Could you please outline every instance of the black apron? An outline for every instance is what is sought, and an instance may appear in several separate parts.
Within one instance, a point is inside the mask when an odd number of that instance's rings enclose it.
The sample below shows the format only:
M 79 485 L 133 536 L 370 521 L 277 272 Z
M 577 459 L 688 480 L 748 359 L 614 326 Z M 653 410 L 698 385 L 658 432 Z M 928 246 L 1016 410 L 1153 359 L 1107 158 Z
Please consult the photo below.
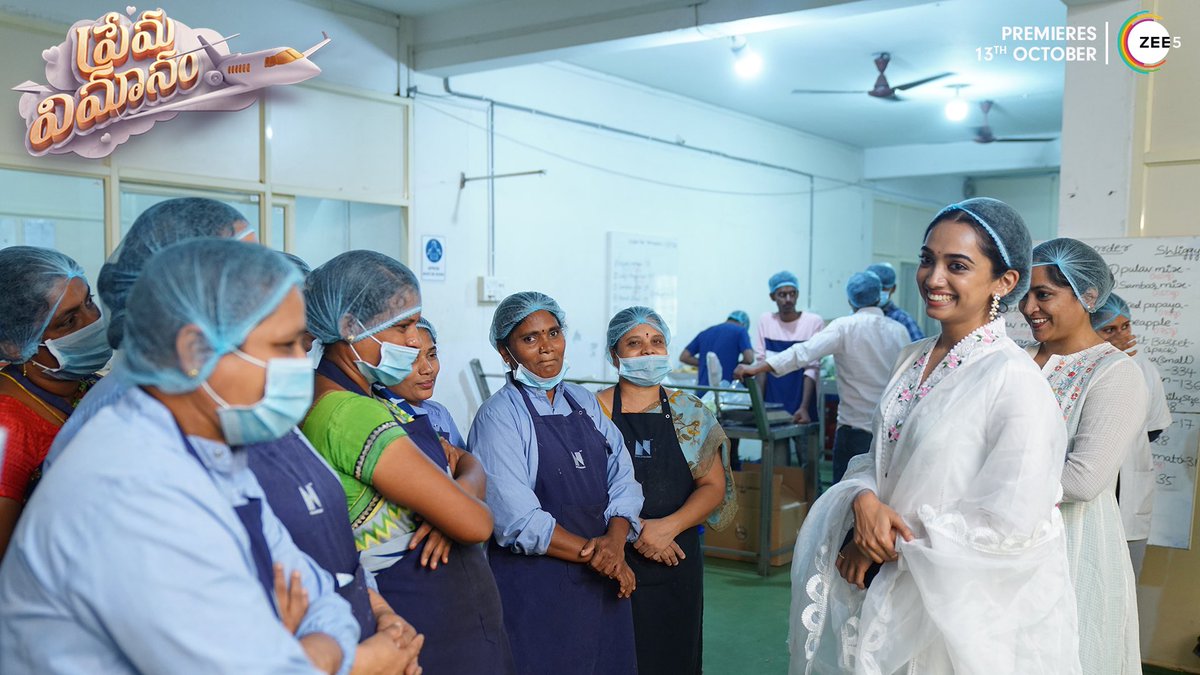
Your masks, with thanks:
M 288 530 L 297 547 L 333 576 L 338 594 L 347 600 L 360 627 L 360 642 L 376 633 L 375 615 L 371 607 L 365 573 L 360 563 L 347 510 L 345 493 L 339 479 L 294 430 L 277 440 L 245 446 L 249 467 L 254 473 L 272 510 Z
M 523 555 L 498 546 L 492 541 L 489 558 L 503 601 L 504 615 L 518 672 L 524 675 L 626 675 L 637 672 L 630 601 L 618 598 L 619 584 L 598 574 L 585 564 L 567 562 L 545 555 Z M 589 540 L 607 532 L 605 514 L 608 504 L 607 466 L 609 451 L 606 440 L 583 408 L 563 389 L 559 390 L 571 409 L 570 415 L 538 415 L 523 386 L 514 382 L 532 419 L 537 442 L 538 468 L 534 491 L 542 506 L 563 528 Z
M 508 636 L 505 630 L 499 590 L 489 566 L 483 545 L 466 546 L 452 542 L 448 563 L 439 563 L 436 571 L 420 565 L 420 556 L 426 543 L 422 544 L 390 567 L 378 573 L 376 579 L 380 593 L 427 639 L 419 657 L 422 668 L 431 675 L 459 672 L 463 675 L 515 673 Z M 439 436 L 426 415 L 414 416 L 408 404 L 385 388 L 373 386 L 375 395 L 412 416 L 413 422 L 404 423 L 397 419 L 415 445 L 440 468 L 448 473 L 448 461 Z
M 637 586 L 632 603 L 639 672 L 649 675 L 700 674 L 702 658 L 703 568 L 699 530 L 698 525 L 681 532 L 674 540 L 687 557 L 677 566 L 671 567 L 644 557 L 631 545 L 627 546 L 626 559 L 637 576 Z M 621 409 L 620 385 L 614 388 L 612 419 L 621 432 L 632 459 L 636 478 L 642 487 L 644 496 L 642 520 L 667 517 L 681 507 L 694 491 L 694 480 L 679 443 L 665 390 L 660 386 L 661 412 L 625 414 Z
M 426 639 L 419 658 L 422 669 L 430 675 L 492 673 L 506 674 L 514 672 L 499 605 L 499 594 L 485 559 L 482 546 L 465 547 L 453 544 L 449 564 L 440 564 L 436 570 L 421 566 L 420 559 L 425 543 L 416 549 L 407 552 L 392 565 L 376 573 L 378 591 L 397 613 L 408 621 Z M 417 418 L 413 423 L 403 424 L 393 411 L 393 418 L 401 425 L 417 447 L 443 470 L 447 470 L 448 463 L 437 436 L 426 417 Z M 323 358 L 315 371 L 350 392 L 372 398 L 394 407 L 391 394 L 384 388 L 373 388 L 374 394 L 366 392 L 329 360 Z

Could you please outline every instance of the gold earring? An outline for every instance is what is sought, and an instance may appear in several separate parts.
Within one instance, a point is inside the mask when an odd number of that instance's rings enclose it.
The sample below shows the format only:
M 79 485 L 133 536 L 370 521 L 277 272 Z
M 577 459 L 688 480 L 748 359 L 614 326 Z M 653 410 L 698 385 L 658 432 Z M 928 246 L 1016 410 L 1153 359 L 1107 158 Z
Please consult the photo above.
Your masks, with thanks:
M 989 313 L 989 322 L 994 321 L 997 317 L 999 313 L 1000 295 L 994 294 Z
M 199 374 L 199 370 L 195 368 L 194 368 L 186 372 L 188 376 L 188 377 L 193 378 L 197 377 Z

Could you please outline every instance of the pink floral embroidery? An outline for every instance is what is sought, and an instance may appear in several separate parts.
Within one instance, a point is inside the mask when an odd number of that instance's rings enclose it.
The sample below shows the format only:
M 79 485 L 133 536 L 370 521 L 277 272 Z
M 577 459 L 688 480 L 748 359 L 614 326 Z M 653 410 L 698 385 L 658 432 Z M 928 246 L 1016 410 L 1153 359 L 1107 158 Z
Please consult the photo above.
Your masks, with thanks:
M 899 436 L 899 426 L 893 426 L 888 429 L 887 437 L 889 441 L 894 442 L 898 440 Z
M 906 388 L 901 391 L 900 396 L 900 400 L 905 401 L 912 401 L 913 393 L 911 388 Z
M 947 357 L 947 367 L 952 368 L 956 368 L 960 365 L 961 361 L 957 354 L 951 353 Z

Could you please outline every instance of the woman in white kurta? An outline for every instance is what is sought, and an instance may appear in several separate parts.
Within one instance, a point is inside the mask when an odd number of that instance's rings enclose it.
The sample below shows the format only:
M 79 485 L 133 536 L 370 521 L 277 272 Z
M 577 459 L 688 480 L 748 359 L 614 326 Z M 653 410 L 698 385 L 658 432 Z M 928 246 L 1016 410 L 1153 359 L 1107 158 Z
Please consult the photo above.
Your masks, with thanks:
M 1148 393 L 1140 371 L 1131 358 L 1096 334 L 1089 317 L 1104 303 L 1113 287 L 1113 278 L 1105 261 L 1094 249 L 1076 240 L 1063 238 L 1045 242 L 1034 249 L 1031 288 L 1020 307 L 1039 344 L 1028 348 L 1057 397 L 1069 438 L 1062 475 L 1063 501 L 1061 508 L 1067 536 L 1068 558 L 1078 604 L 1080 656 L 1084 672 L 1090 675 L 1141 673 L 1135 582 L 1116 496 L 1118 474 L 1125 458 L 1144 447 Z
M 1069 582 L 1061 518 L 1056 507 L 1066 435 L 1051 392 L 1029 358 L 1005 335 L 1003 320 L 995 317 L 1003 302 L 1020 298 L 1028 284 L 1031 239 L 1019 215 L 1007 205 L 992 199 L 974 199 L 942 209 L 926 233 L 917 280 L 930 316 L 942 322 L 942 335 L 912 344 L 901 355 L 881 402 L 871 452 L 852 460 L 847 476 L 816 501 L 801 531 L 794 555 L 790 645 L 792 673 L 1057 674 L 1079 673 L 1075 628 L 1075 603 Z

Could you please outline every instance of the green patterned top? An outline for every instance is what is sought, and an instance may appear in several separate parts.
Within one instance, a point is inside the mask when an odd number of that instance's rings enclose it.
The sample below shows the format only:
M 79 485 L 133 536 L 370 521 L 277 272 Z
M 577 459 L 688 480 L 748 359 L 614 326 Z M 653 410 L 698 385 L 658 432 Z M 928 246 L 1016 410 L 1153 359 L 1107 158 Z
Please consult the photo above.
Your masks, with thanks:
M 373 474 L 383 450 L 394 441 L 407 435 L 400 424 L 410 422 L 411 418 L 405 411 L 381 401 L 346 391 L 336 391 L 322 396 L 311 410 L 301 429 L 310 442 L 338 474 L 346 495 L 349 514 L 357 548 L 362 554 L 362 563 L 366 569 L 376 573 L 394 564 L 407 549 L 410 540 L 417 527 L 413 512 L 406 507 L 389 502 L 373 486 Z

